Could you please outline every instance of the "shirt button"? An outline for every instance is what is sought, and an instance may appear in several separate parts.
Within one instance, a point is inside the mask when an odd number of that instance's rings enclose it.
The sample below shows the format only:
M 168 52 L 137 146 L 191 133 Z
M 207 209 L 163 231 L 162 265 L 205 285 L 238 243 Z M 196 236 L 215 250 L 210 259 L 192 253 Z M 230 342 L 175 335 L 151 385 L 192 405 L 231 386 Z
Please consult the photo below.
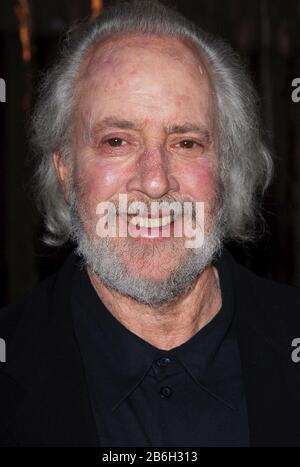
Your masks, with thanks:
M 161 397 L 165 397 L 168 398 L 172 395 L 173 391 L 169 386 L 163 386 L 165 387 L 161 387 L 160 390 Z
M 156 362 L 159 367 L 164 367 L 168 365 L 171 361 L 172 360 L 168 357 L 162 357 L 158 359 L 157 362 Z

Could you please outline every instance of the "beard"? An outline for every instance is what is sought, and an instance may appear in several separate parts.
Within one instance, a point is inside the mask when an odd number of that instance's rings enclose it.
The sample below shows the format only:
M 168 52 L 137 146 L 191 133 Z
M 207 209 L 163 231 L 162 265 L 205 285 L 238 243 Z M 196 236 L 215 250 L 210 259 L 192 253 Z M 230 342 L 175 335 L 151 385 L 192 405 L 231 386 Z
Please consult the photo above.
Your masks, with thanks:
M 202 246 L 195 248 L 184 248 L 177 238 L 169 239 L 166 246 L 164 241 L 151 245 L 140 244 L 134 238 L 116 238 L 107 237 L 101 238 L 90 235 L 83 219 L 91 219 L 91 212 L 83 208 L 84 203 L 78 199 L 74 187 L 71 183 L 69 191 L 71 226 L 71 238 L 77 246 L 76 253 L 82 257 L 84 265 L 88 265 L 90 269 L 106 287 L 119 293 L 151 307 L 160 307 L 171 304 L 187 293 L 201 273 L 206 269 L 221 252 L 222 247 L 221 210 L 214 217 L 214 225 L 210 232 L 204 239 Z M 162 279 L 143 278 L 143 271 L 157 271 L 158 267 L 162 275 Z M 170 267 L 170 261 L 163 262 L 164 253 L 168 247 L 170 257 L 176 260 L 174 268 Z M 131 271 L 133 265 L 135 270 Z

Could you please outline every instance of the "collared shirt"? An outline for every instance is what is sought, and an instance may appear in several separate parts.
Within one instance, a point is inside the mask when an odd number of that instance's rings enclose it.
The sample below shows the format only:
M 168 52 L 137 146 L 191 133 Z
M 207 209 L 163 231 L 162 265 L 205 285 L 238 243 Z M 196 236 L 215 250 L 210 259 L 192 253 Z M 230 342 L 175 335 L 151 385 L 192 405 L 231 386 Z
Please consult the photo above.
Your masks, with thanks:
M 216 446 L 249 446 L 249 434 L 246 405 L 235 325 L 235 286 L 225 259 L 222 255 L 214 264 L 218 271 L 222 298 L 222 308 L 214 318 L 187 341 L 181 345 L 168 351 L 157 348 L 132 332 L 116 319 L 100 300 L 89 279 L 87 272 L 79 268 L 74 278 L 72 297 L 72 308 L 75 332 L 83 359 L 91 402 L 98 431 L 99 445 L 108 447 L 119 446 L 189 447 Z

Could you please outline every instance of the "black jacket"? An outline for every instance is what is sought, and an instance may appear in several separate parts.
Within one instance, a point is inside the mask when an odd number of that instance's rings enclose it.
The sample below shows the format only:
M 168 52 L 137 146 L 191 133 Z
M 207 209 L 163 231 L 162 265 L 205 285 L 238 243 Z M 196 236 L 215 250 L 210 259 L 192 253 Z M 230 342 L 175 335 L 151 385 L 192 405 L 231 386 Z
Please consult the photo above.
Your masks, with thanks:
M 72 254 L 58 273 L 45 280 L 19 304 L 12 305 L 0 311 L 0 337 L 5 339 L 7 344 L 7 363 L 0 363 L 0 445 L 41 446 L 98 446 L 96 427 L 90 404 L 82 360 L 72 323 L 70 302 L 72 278 L 77 258 Z M 275 283 L 258 277 L 235 262 L 229 253 L 225 252 L 238 287 L 236 299 L 238 318 L 238 336 L 247 403 L 251 446 L 300 446 L 300 363 L 294 363 L 291 357 L 293 339 L 300 336 L 300 289 Z

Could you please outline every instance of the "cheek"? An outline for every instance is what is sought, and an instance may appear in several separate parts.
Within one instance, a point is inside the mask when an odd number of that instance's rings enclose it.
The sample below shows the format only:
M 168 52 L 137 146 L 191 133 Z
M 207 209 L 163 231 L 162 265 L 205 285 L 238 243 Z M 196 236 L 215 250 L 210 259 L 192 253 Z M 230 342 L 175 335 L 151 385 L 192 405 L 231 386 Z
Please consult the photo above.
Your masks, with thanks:
M 86 160 L 86 164 L 81 164 L 80 169 L 76 171 L 78 175 L 76 178 L 78 181 L 78 185 L 80 189 L 81 198 L 84 198 L 86 203 L 90 206 L 94 206 L 101 201 L 109 200 L 118 194 L 123 183 L 124 172 L 121 168 L 114 164 L 93 159 L 94 160 Z
M 217 190 L 217 185 L 216 168 L 209 163 L 204 162 L 200 164 L 192 164 L 180 172 L 179 179 L 182 193 L 189 196 L 196 201 L 206 201 L 208 202 L 214 198 Z

